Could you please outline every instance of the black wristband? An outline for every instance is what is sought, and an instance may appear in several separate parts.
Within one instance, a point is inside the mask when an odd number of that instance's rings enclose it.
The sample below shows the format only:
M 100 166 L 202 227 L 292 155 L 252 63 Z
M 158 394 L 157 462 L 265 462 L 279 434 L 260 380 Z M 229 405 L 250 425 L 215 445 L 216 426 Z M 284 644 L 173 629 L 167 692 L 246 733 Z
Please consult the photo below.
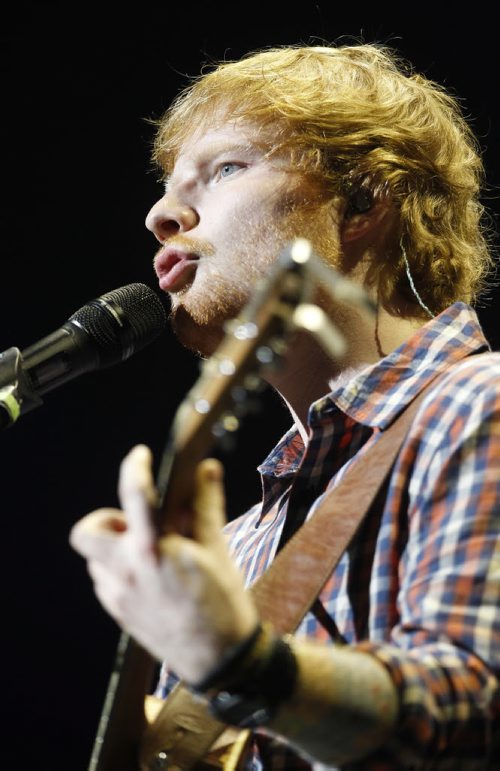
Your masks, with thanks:
M 221 658 L 220 662 L 199 682 L 191 685 L 192 690 L 201 693 L 205 693 L 211 689 L 224 687 L 234 679 L 238 672 L 245 668 L 248 658 L 251 658 L 254 650 L 264 633 L 264 629 L 263 625 L 259 623 L 253 632 L 239 644 L 231 647 Z
M 267 724 L 273 717 L 281 703 L 289 699 L 295 688 L 298 668 L 295 656 L 288 642 L 283 638 L 275 637 L 267 654 L 264 659 L 256 659 L 252 666 L 245 671 L 241 680 L 222 690 L 210 700 L 209 707 L 214 717 L 227 724 L 245 728 L 250 728 Z

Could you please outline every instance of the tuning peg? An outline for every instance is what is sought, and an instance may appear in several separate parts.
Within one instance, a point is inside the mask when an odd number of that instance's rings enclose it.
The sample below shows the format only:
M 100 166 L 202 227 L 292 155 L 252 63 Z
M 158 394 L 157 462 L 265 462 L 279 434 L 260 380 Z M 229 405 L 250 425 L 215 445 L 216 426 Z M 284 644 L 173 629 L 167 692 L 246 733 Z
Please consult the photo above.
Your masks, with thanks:
M 243 405 L 246 401 L 248 397 L 248 392 L 243 386 L 237 385 L 231 389 L 231 398 L 233 402 L 236 406 Z
M 212 435 L 216 438 L 218 446 L 225 451 L 231 451 L 235 448 L 236 442 L 236 433 L 240 426 L 240 422 L 237 416 L 233 413 L 228 412 L 223 414 L 217 422 L 212 426 Z
M 261 364 L 268 365 L 272 363 L 275 357 L 275 353 L 269 345 L 265 345 L 258 347 L 255 354 L 257 359 Z
M 220 438 L 229 433 L 234 433 L 240 428 L 240 422 L 237 416 L 232 412 L 226 412 L 214 424 L 212 428 L 212 433 L 216 438 Z
M 265 389 L 265 384 L 261 377 L 256 373 L 250 372 L 244 377 L 243 382 L 243 386 L 247 392 L 257 393 Z

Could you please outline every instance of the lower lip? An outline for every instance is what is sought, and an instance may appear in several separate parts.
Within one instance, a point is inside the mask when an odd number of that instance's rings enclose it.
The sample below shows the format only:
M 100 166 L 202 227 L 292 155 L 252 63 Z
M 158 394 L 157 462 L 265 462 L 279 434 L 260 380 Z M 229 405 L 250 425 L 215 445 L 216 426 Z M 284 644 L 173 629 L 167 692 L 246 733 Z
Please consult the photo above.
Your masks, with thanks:
M 177 262 L 166 274 L 159 276 L 159 286 L 162 291 L 171 292 L 178 291 L 186 285 L 194 272 L 197 265 L 198 260 L 186 260 L 188 259 Z

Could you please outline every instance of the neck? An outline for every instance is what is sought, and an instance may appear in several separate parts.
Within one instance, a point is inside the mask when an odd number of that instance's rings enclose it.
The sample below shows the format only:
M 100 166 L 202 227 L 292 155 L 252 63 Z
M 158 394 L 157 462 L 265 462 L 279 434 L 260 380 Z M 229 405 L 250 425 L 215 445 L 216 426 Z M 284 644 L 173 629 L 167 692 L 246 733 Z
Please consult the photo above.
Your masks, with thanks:
M 287 404 L 304 441 L 308 439 L 307 418 L 310 405 L 330 391 L 337 385 L 348 380 L 365 367 L 375 363 L 405 342 L 425 322 L 418 319 L 403 319 L 379 308 L 376 315 L 372 317 L 354 307 L 344 308 L 329 313 L 330 318 L 346 342 L 346 352 L 341 359 L 333 359 L 310 333 L 302 331 L 294 333 L 282 366 L 268 378 L 269 383 L 279 392 Z

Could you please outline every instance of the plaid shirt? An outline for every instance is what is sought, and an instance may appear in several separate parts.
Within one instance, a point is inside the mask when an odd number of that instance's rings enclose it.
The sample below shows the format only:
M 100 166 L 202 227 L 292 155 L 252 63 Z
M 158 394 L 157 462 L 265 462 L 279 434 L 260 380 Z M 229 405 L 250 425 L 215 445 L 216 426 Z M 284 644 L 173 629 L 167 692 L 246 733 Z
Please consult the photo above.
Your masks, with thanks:
M 500 462 L 500 354 L 491 352 L 472 308 L 458 302 L 423 327 L 394 352 L 310 406 L 307 448 L 294 428 L 288 432 L 260 467 L 263 486 L 263 502 L 225 526 L 230 546 L 249 585 L 271 564 L 285 523 L 305 508 L 312 517 L 324 492 L 337 485 L 348 467 L 362 456 L 417 393 L 438 374 L 445 374 L 430 389 L 404 442 L 391 476 L 382 512 L 367 518 L 320 594 L 321 604 L 348 645 L 376 656 L 388 668 L 400 697 L 399 721 L 391 741 L 371 757 L 343 768 L 383 771 L 387 769 L 500 769 Z M 287 769 L 312 767 L 278 740 L 257 734 L 252 768 Z M 327 625 L 309 612 L 296 634 L 334 644 Z M 158 693 L 165 693 L 165 678 Z

